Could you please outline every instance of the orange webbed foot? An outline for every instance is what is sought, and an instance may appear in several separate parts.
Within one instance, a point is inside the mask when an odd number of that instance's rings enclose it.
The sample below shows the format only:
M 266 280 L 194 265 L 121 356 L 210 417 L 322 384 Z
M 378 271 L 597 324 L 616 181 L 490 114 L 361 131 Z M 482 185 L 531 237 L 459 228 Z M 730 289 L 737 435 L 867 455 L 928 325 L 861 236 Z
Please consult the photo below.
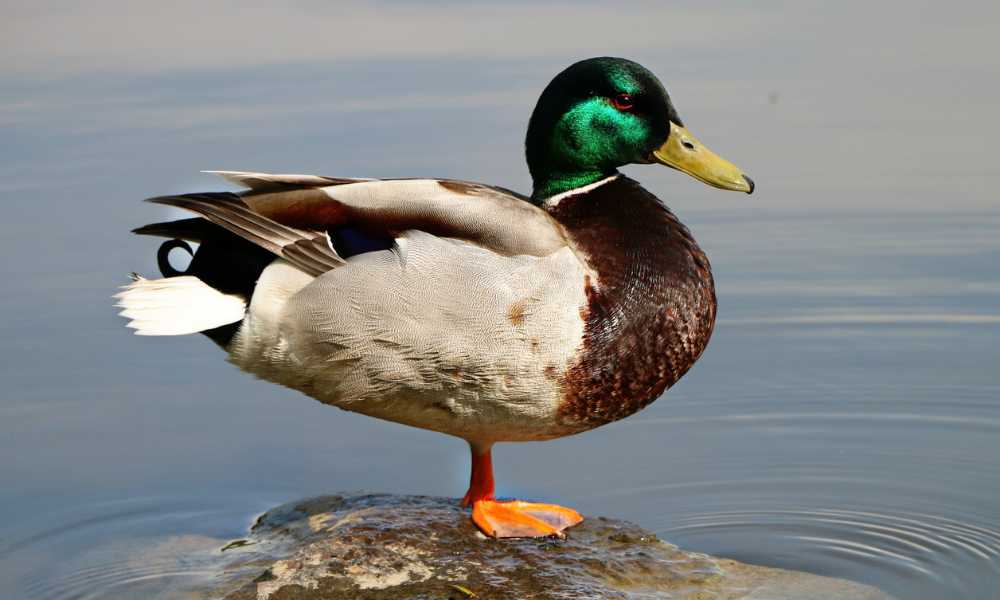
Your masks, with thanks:
M 562 536 L 564 530 L 581 522 L 584 518 L 578 512 L 572 509 L 552 504 L 533 503 L 514 500 L 510 501 L 498 501 L 490 499 L 474 501 L 472 519 L 482 532 L 488 536 L 496 538 Z
M 581 522 L 584 518 L 575 510 L 552 504 L 533 503 L 514 500 L 508 501 L 496 501 L 494 494 L 494 485 L 490 445 L 478 446 L 470 442 L 472 454 L 472 470 L 469 489 L 460 504 L 464 507 L 473 505 L 472 518 L 481 531 L 488 536 L 496 538 L 563 536 L 564 530 Z

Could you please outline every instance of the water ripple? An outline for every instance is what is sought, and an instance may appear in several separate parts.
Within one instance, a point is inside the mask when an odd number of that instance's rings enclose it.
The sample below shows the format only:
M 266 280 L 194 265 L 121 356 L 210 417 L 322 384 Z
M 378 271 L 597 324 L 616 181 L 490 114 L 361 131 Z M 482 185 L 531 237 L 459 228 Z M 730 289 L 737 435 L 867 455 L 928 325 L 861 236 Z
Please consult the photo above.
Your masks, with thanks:
M 23 573 L 16 596 L 39 600 L 61 599 L 88 600 L 102 598 L 180 598 L 189 589 L 219 576 L 222 556 L 220 550 L 228 540 L 202 532 L 219 531 L 219 524 L 233 519 L 233 508 L 194 507 L 191 502 L 173 498 L 135 498 L 80 507 L 76 512 L 61 516 L 50 516 L 44 529 L 27 524 L 37 532 L 13 541 L 0 551 L 9 568 Z M 246 519 L 237 517 L 236 522 L 243 523 Z
M 86 600 L 111 597 L 150 598 L 182 597 L 184 591 L 202 582 L 214 580 L 219 574 L 221 540 L 199 535 L 184 535 L 124 544 L 115 543 L 98 551 L 88 552 L 85 558 L 69 559 L 69 565 L 61 565 L 53 571 L 46 571 L 27 581 L 24 590 L 28 598 L 41 600 L 56 599 Z
M 764 543 L 815 564 L 826 564 L 833 574 L 865 580 L 866 573 L 899 571 L 898 589 L 886 590 L 906 598 L 909 588 L 927 590 L 926 586 L 939 586 L 948 590 L 962 589 L 970 593 L 966 597 L 985 597 L 993 581 L 1000 580 L 1000 530 L 984 525 L 926 513 L 840 509 L 730 510 L 688 515 L 672 519 L 672 524 L 658 533 L 675 540 L 755 538 L 758 543 Z M 734 558 L 747 559 L 749 553 L 736 547 L 729 551 Z M 832 559 L 843 561 L 847 565 L 838 569 Z M 831 560 L 817 561 L 815 557 L 827 555 Z M 979 577 L 969 580 L 969 573 L 979 573 Z M 993 575 L 983 580 L 983 573 Z M 759 560 L 763 556 L 750 556 Z

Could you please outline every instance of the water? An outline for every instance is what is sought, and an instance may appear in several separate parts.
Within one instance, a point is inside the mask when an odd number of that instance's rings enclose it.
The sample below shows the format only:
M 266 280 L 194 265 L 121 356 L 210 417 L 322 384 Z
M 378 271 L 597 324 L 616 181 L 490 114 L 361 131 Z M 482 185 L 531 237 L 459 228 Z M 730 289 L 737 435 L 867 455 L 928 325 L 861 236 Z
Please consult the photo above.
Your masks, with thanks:
M 520 46 L 458 58 L 385 45 L 369 60 L 356 38 L 345 57 L 321 43 L 316 57 L 257 64 L 252 43 L 239 56 L 202 46 L 198 61 L 153 35 L 129 58 L 96 37 L 82 40 L 76 61 L 48 63 L 44 51 L 64 36 L 35 45 L 28 20 L 12 36 L 32 70 L 0 65 L 0 197 L 0 277 L 0 590 L 9 598 L 172 598 L 212 577 L 221 546 L 243 535 L 257 513 L 294 498 L 346 490 L 461 496 L 468 468 L 464 442 L 339 411 L 241 374 L 201 338 L 144 339 L 130 336 L 108 298 L 129 272 L 155 273 L 154 242 L 128 235 L 131 227 L 172 216 L 136 200 L 156 194 L 223 188 L 198 169 L 229 168 L 367 176 L 459 176 L 524 189 L 529 186 L 519 153 L 524 124 L 538 91 L 557 70 L 579 56 L 604 53 L 631 55 L 662 75 L 691 131 L 754 176 L 759 192 L 750 198 L 710 190 L 665 169 L 632 167 L 627 171 L 673 206 L 710 255 L 717 278 L 721 317 L 706 355 L 674 389 L 639 415 L 579 436 L 542 444 L 502 445 L 494 451 L 500 493 L 562 502 L 586 513 L 631 519 L 686 549 L 866 582 L 902 599 L 1000 598 L 1000 372 L 1000 248 L 995 141 L 999 136 L 995 5 L 880 4 L 876 7 L 761 4 L 750 14 L 700 4 L 642 20 L 687 32 L 663 39 L 660 30 L 615 29 L 593 44 L 565 34 L 566 50 L 525 29 Z M 218 32 L 234 28 L 228 20 L 197 10 Z M 271 38 L 293 39 L 276 20 Z M 542 11 L 532 21 L 557 18 Z

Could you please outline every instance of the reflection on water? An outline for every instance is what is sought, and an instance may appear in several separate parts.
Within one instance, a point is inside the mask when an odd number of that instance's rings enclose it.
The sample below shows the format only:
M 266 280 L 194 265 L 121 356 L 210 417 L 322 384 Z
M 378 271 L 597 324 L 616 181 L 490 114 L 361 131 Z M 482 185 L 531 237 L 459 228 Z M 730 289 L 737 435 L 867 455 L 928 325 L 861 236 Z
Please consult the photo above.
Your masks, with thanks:
M 630 419 L 583 435 L 547 443 L 499 446 L 496 454 L 499 493 L 563 501 L 586 512 L 632 519 L 682 547 L 756 563 L 855 579 L 905 599 L 988 598 L 1000 576 L 1000 474 L 996 462 L 1000 425 L 1000 387 L 997 382 L 1000 284 L 995 268 L 1000 242 L 984 234 L 1000 228 L 997 217 L 851 217 L 763 217 L 751 221 L 707 214 L 689 221 L 715 264 L 721 303 L 719 328 L 705 357 L 668 396 Z M 93 284 L 95 331 L 117 366 L 111 379 L 99 359 L 76 368 L 93 389 L 77 389 L 39 376 L 44 367 L 26 362 L 6 380 L 25 392 L 5 406 L 3 452 L 34 449 L 3 467 L 5 480 L 24 484 L 2 500 L 7 518 L 0 527 L 0 587 L 27 598 L 179 598 L 185 589 L 212 578 L 225 542 L 243 536 L 254 515 L 280 502 L 318 493 L 355 489 L 457 496 L 464 490 L 464 447 L 446 438 L 337 411 L 236 373 L 204 339 L 138 340 L 125 334 L 106 306 L 108 281 Z M 932 239 L 939 253 L 928 255 L 923 244 L 887 245 L 878 242 L 887 230 L 897 239 Z M 783 232 L 779 243 L 765 233 Z

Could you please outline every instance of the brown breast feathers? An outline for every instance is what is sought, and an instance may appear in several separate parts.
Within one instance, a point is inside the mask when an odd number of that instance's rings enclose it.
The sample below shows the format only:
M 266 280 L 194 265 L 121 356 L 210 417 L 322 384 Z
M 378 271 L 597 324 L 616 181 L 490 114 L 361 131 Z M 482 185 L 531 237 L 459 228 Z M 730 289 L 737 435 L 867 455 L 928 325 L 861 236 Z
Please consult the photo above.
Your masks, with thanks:
M 586 430 L 627 416 L 649 404 L 684 375 L 703 352 L 712 333 L 716 315 L 716 300 L 709 262 L 685 226 L 657 199 L 633 180 L 622 176 L 585 193 L 566 197 L 548 212 L 565 227 L 577 252 L 587 261 L 598 280 L 586 282 L 588 304 L 581 314 L 585 322 L 584 342 L 578 357 L 563 378 L 564 397 L 559 410 L 562 424 L 573 430 Z

